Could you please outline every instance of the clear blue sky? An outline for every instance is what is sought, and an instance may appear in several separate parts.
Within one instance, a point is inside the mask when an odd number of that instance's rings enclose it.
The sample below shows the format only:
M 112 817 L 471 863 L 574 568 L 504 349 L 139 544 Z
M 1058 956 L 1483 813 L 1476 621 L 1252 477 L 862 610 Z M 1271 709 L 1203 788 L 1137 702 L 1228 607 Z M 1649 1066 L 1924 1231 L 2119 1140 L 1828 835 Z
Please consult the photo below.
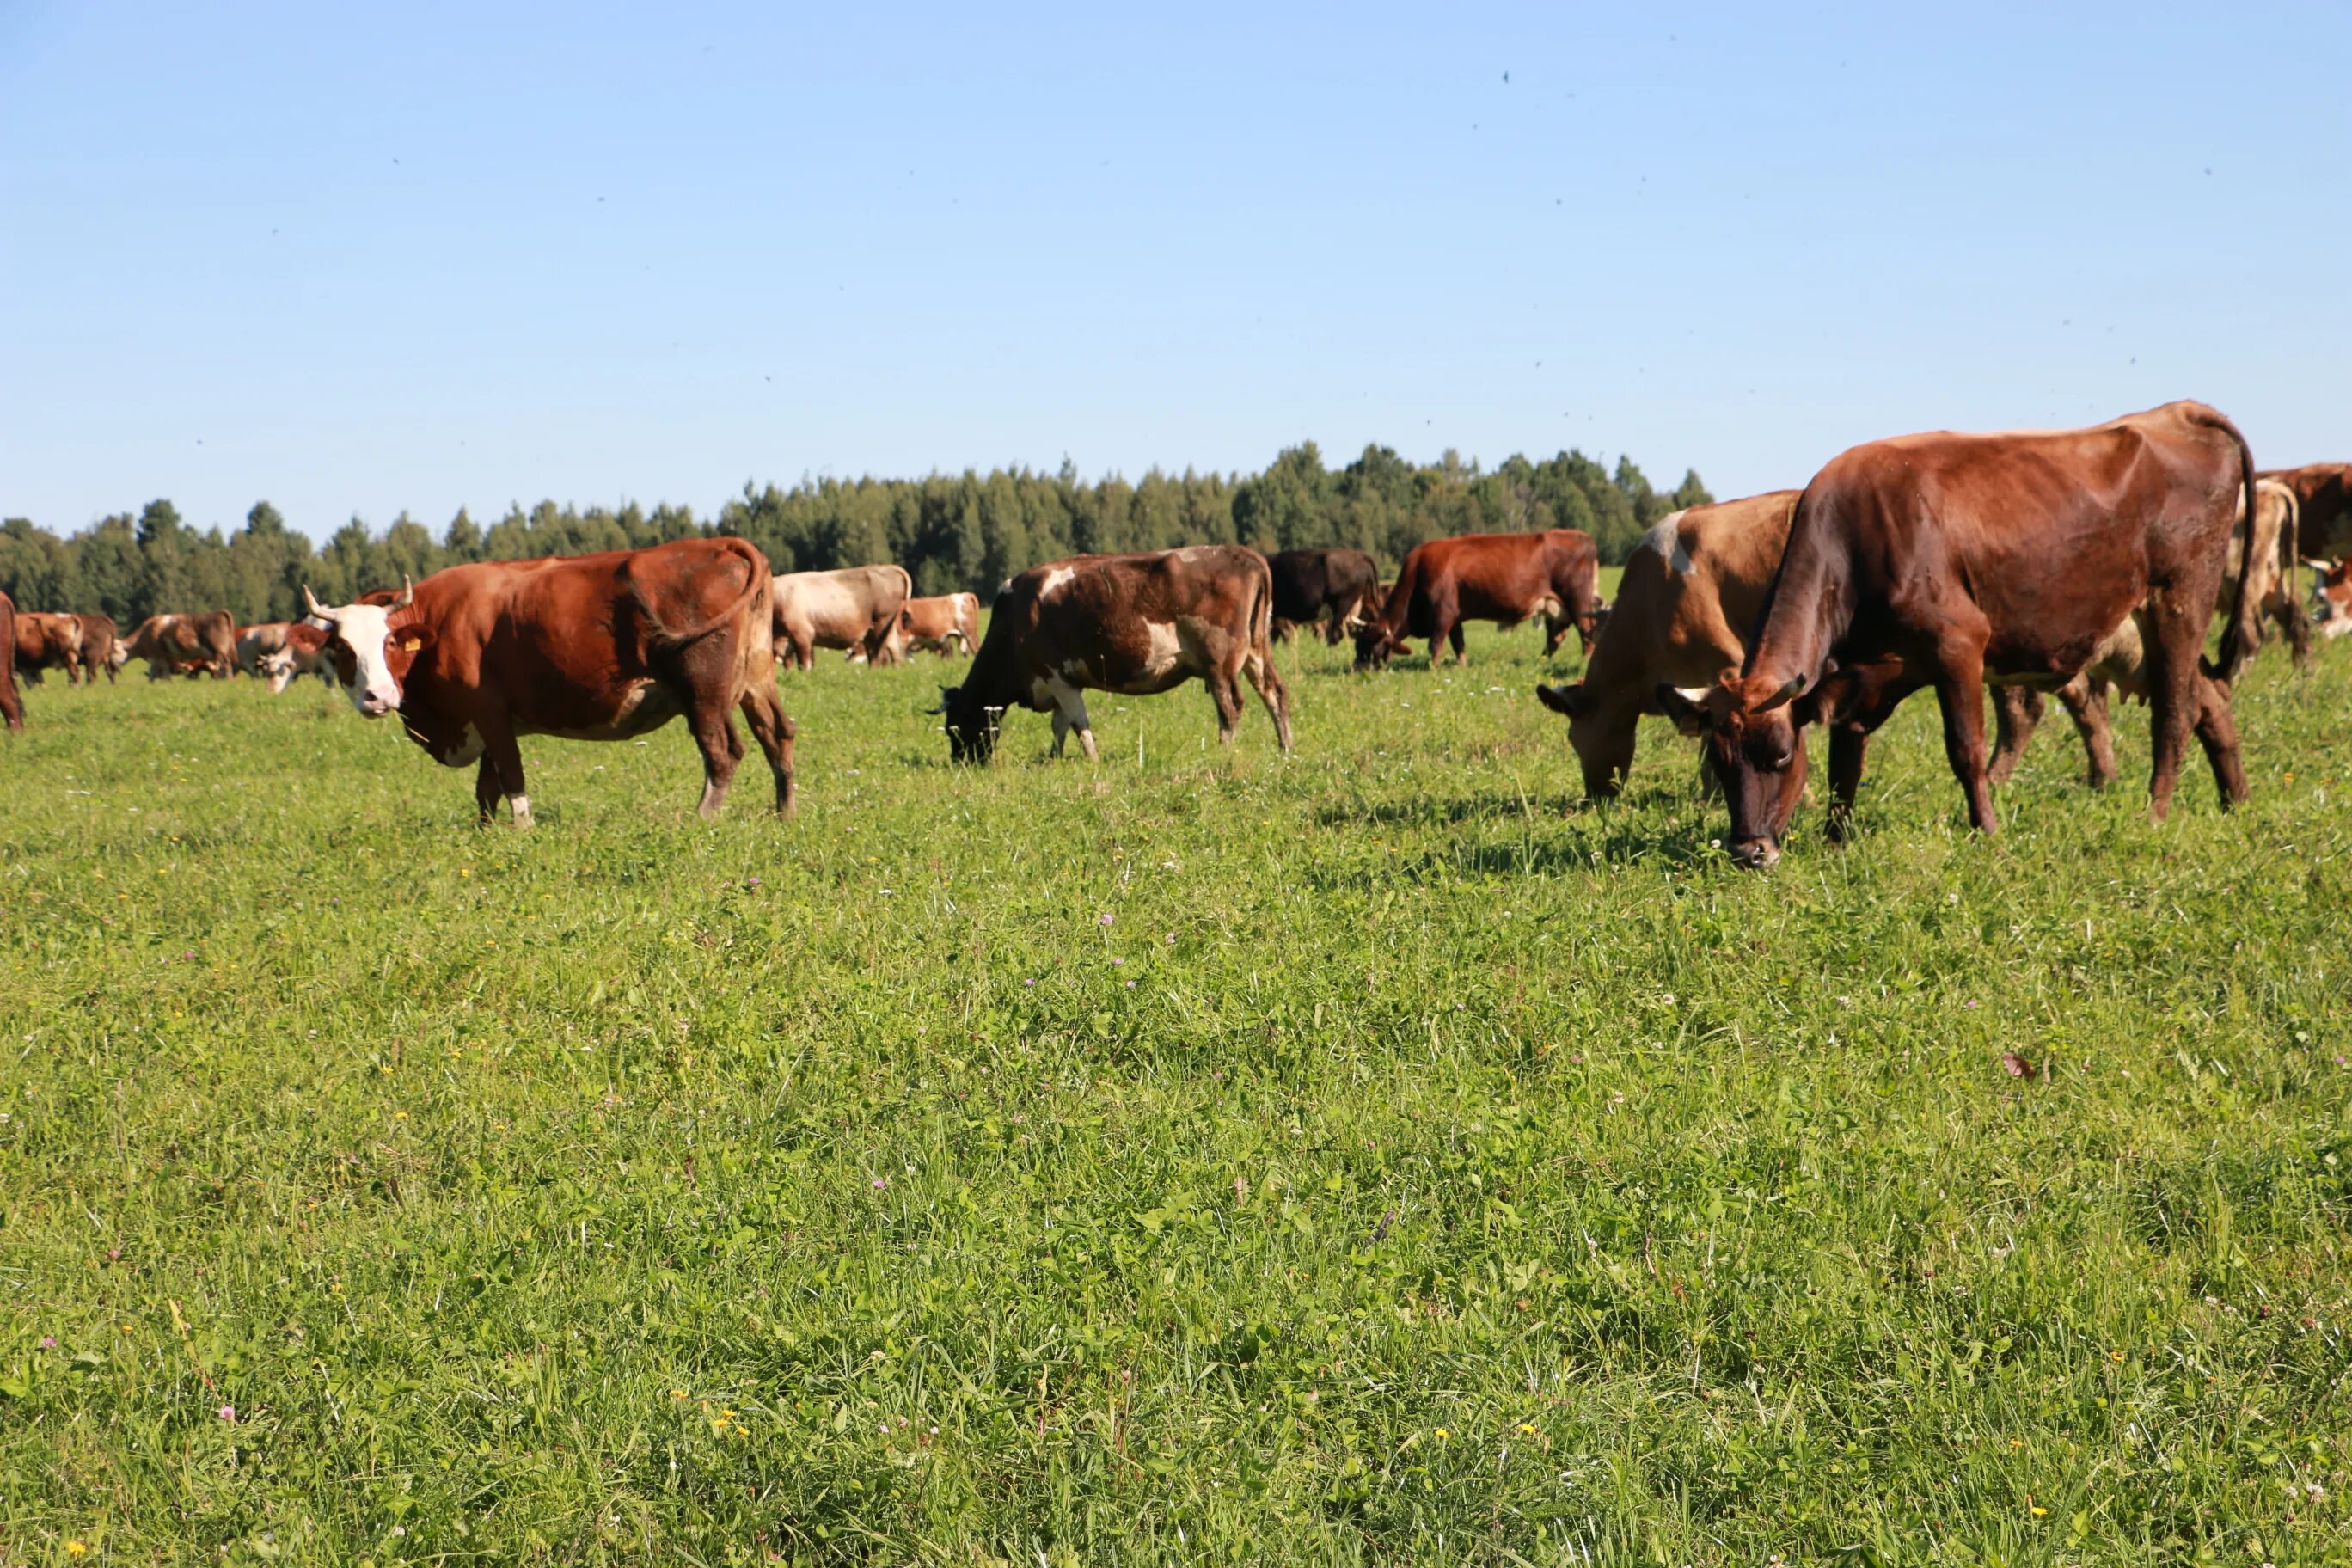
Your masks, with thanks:
M 1798 483 L 1844 445 L 1904 429 L 2084 423 L 2184 395 L 2237 416 L 2265 464 L 2352 458 L 2352 6 L 825 6 L 152 5 L 0 0 L 0 510 L 65 531 L 166 494 L 197 524 L 231 524 L 264 495 L 316 536 L 356 512 L 379 528 L 404 507 L 437 531 L 460 504 L 494 515 L 512 500 L 720 502 L 747 480 L 1075 461 L 1082 471 L 1255 468 L 1303 437 L 1339 464 L 1375 439 L 1412 456 L 1629 452 L 1663 483 L 1695 465 L 1720 495 Z

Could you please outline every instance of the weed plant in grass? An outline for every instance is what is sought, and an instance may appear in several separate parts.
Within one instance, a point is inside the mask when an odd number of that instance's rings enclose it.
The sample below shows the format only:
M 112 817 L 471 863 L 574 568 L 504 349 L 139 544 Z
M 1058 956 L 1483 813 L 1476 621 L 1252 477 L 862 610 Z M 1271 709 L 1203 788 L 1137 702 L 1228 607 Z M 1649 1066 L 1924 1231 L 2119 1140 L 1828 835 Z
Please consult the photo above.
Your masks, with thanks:
M 806 793 L 789 826 L 741 790 L 715 826 L 693 819 L 699 763 L 677 726 L 637 746 L 527 742 L 537 831 L 474 830 L 470 779 L 316 693 L 197 682 L 32 692 L 31 727 L 0 759 L 0 1559 L 122 1561 L 1767 1563 L 2346 1563 L 2351 1532 L 2346 852 L 2352 658 L 2296 678 L 2272 651 L 2240 693 L 2254 800 L 2224 816 L 2200 774 L 2164 826 L 2144 819 L 2145 710 L 2120 716 L 2127 784 L 2094 797 L 2063 724 L 2045 731 L 2000 801 L 2002 838 L 1971 838 L 1924 697 L 1874 746 L 1854 846 L 1831 849 L 1811 808 L 1774 875 L 1730 868 L 1687 745 L 1653 723 L 1626 799 L 1581 811 L 1562 725 L 1529 696 L 1544 667 L 1526 632 L 1473 637 L 1469 667 L 1350 678 L 1344 648 L 1290 647 L 1300 751 L 1285 761 L 1255 708 L 1225 758 L 1202 691 L 1093 703 L 1105 760 L 1045 762 L 1046 720 L 1016 712 L 993 768 L 950 770 L 929 704 L 934 665 L 786 677 Z

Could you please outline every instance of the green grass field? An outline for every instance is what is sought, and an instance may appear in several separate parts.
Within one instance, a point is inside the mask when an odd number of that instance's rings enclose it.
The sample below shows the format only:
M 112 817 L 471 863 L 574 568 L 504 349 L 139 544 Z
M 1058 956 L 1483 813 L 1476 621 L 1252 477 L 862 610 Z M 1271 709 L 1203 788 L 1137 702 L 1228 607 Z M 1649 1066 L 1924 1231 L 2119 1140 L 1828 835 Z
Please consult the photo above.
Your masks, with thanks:
M 247 681 L 30 691 L 31 729 L 0 749 L 0 1562 L 1707 1563 L 2352 1562 L 2352 1081 L 2346 853 L 2352 653 L 2299 679 L 2269 651 L 2240 696 L 2254 801 L 2224 817 L 2200 761 L 2168 826 L 2144 818 L 2145 710 L 2120 710 L 2126 785 L 2093 797 L 2057 711 L 2001 800 L 2002 838 L 1971 838 L 1923 696 L 1874 746 L 1856 845 L 1829 848 L 1809 807 L 1777 873 L 1726 865 L 1686 744 L 1654 722 L 1626 800 L 1580 811 L 1562 722 L 1536 705 L 1537 639 L 1473 633 L 1470 668 L 1349 678 L 1343 652 L 1289 649 L 1300 749 L 1283 760 L 1255 701 L 1228 760 L 1203 691 L 1094 703 L 1104 761 L 1045 761 L 1046 719 L 1014 714 L 995 767 L 955 772 L 925 706 L 942 666 L 786 678 L 805 789 L 798 820 L 775 824 L 753 765 L 716 826 L 692 817 L 700 768 L 682 726 L 635 746 L 526 742 L 536 831 L 474 830 L 470 770 L 452 771 L 307 684 L 275 700 Z

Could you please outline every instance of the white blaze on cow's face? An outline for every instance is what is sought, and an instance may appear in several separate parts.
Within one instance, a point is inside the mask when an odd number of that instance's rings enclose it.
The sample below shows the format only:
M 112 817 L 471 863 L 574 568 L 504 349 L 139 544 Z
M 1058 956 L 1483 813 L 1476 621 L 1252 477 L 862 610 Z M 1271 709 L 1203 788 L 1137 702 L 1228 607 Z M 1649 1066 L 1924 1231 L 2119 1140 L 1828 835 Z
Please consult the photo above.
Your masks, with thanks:
M 406 613 L 413 592 L 404 585 L 400 598 L 390 606 L 358 604 L 334 608 L 321 607 L 304 592 L 310 615 L 327 624 L 327 642 L 321 652 L 361 714 L 373 719 L 398 710 L 403 700 L 403 682 L 416 655 L 432 643 L 431 628 L 418 624 L 394 624 Z

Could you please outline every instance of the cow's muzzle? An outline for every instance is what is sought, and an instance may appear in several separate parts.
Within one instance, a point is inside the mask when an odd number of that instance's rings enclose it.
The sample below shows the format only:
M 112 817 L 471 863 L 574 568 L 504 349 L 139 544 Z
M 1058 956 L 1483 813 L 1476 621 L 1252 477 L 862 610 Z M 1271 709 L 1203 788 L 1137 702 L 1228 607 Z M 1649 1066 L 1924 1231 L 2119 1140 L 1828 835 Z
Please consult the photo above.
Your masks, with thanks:
M 1772 839 L 1759 837 L 1740 840 L 1730 846 L 1729 854 L 1735 865 L 1746 869 L 1769 869 L 1775 866 L 1780 858 L 1780 849 Z

